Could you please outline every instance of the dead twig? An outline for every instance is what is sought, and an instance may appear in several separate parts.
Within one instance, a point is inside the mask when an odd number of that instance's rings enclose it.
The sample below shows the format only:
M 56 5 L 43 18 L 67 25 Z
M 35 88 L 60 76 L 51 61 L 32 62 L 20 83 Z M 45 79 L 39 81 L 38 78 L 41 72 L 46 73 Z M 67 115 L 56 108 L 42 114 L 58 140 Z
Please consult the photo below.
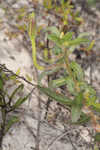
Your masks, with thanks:
M 56 142 L 57 141 L 64 137 L 64 136 L 68 134 L 68 130 L 67 132 L 62 133 L 53 139 L 50 143 L 47 148 L 47 150 L 50 150 L 52 147 Z
M 15 73 L 6 67 L 5 64 L 0 64 L 0 68 L 2 71 L 10 73 L 10 74 L 15 76 L 20 79 L 24 81 L 32 86 L 37 86 L 37 85 L 32 83 L 26 79 L 22 76 L 20 76 Z

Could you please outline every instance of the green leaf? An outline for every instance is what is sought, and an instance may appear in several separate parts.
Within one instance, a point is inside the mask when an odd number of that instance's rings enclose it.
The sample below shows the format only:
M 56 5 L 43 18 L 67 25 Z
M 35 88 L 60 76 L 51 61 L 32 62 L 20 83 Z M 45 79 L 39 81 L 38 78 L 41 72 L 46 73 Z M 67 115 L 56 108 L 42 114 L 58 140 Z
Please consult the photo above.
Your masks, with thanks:
M 61 40 L 63 42 L 61 43 L 72 40 L 73 32 L 67 32 L 62 38 Z
M 27 74 L 26 73 L 26 77 L 29 82 L 33 81 L 32 80 L 32 77 L 31 77 Z
M 94 150 L 99 150 L 99 148 L 97 144 L 94 145 Z
M 96 111 L 100 111 L 100 103 L 93 103 L 92 105 L 93 107 Z
M 22 104 L 28 99 L 30 94 L 29 94 L 23 98 L 19 98 L 16 102 L 11 108 L 11 110 L 15 110 L 17 108 Z
M 17 92 L 22 91 L 24 87 L 24 85 L 22 84 L 18 86 L 13 92 L 10 97 L 10 100 L 12 100 Z
M 43 31 L 45 32 L 49 31 L 54 34 L 58 37 L 60 37 L 60 33 L 58 29 L 54 26 L 50 26 L 52 27 L 48 27 Z
M 72 70 L 74 76 L 77 80 L 82 81 L 84 78 L 84 74 L 82 69 L 80 65 L 77 63 L 73 61 L 70 63 L 70 66 Z
M 2 71 L 1 75 L 1 79 L 2 77 L 3 81 L 5 81 L 9 80 L 9 78 L 4 71 L 3 73 Z
M 45 71 L 40 74 L 38 78 L 38 84 L 40 85 L 41 84 L 41 80 L 47 75 L 50 75 L 56 72 L 61 68 L 59 67 L 56 68 L 52 70 Z
M 0 78 L 0 90 L 3 90 L 3 81 L 1 77 Z
M 53 80 L 49 82 L 49 87 L 51 87 L 56 88 L 61 86 L 66 85 L 66 78 L 61 77 L 61 78 L 54 80 Z
M 73 123 L 77 122 L 80 117 L 81 113 L 81 110 L 79 106 L 77 106 L 73 105 L 72 108 L 71 113 L 72 119 L 72 123 Z
M 86 38 L 86 37 L 91 35 L 91 33 L 89 32 L 83 32 L 79 34 L 78 38 L 84 38 L 82 37 Z
M 87 0 L 87 3 L 91 6 L 96 6 L 96 0 Z
M 19 75 L 21 70 L 19 67 L 17 71 L 16 70 L 16 75 Z
M 68 77 L 63 78 L 65 77 L 58 78 L 60 79 L 53 80 L 49 82 L 49 87 L 55 88 L 65 85 L 67 85 L 67 87 L 70 93 L 74 94 L 73 95 L 77 94 L 75 92 L 75 84 L 72 78 L 73 77 L 68 76 Z
M 6 132 L 10 129 L 13 124 L 19 121 L 19 118 L 15 116 L 12 116 L 10 120 L 8 122 L 6 126 L 5 132 Z
M 51 34 L 47 34 L 48 39 L 54 42 L 59 46 L 60 46 L 60 39 L 61 38 L 57 37 L 57 35 L 53 33 Z
M 90 86 L 88 85 L 85 90 L 84 92 L 84 96 L 88 105 L 89 106 L 90 106 L 94 105 L 95 107 L 97 96 L 96 95 L 96 91 Z
M 75 95 L 76 94 L 75 89 L 75 83 L 72 78 L 73 77 L 68 76 L 67 78 L 66 76 L 66 82 L 68 90 L 71 94 Z
M 62 53 L 62 49 L 60 47 L 56 46 L 54 46 L 54 48 L 52 50 L 55 55 L 58 55 Z
M 16 80 L 17 76 L 15 75 L 11 75 L 10 78 L 12 80 Z
M 81 110 L 83 103 L 83 93 L 81 92 L 75 97 L 74 102 L 72 108 L 72 112 L 71 110 L 72 114 L 72 122 L 77 122 L 80 117 L 81 113 L 82 113 Z
M 98 106 L 97 104 L 96 106 L 94 105 L 90 106 L 93 107 L 91 108 L 97 112 L 100 112 L 100 105 Z
M 82 112 L 79 119 L 75 124 L 83 124 L 88 122 L 91 118 L 91 117 L 86 115 L 86 114 Z
M 3 98 L 0 94 L 0 107 L 4 105 Z
M 52 99 L 57 101 L 58 102 L 62 104 L 71 106 L 73 103 L 73 101 L 65 96 L 56 92 L 55 91 L 50 89 L 51 88 L 43 87 L 38 85 L 37 87 L 38 87 L 40 91 L 48 96 Z
M 74 103 L 74 105 L 79 106 L 81 108 L 83 104 L 84 97 L 83 92 L 79 92 L 75 98 Z
M 96 133 L 95 137 L 94 135 L 94 139 L 96 142 L 100 142 L 100 133 Z
M 79 45 L 83 43 L 89 42 L 89 40 L 85 38 L 76 38 L 76 39 L 69 41 L 63 43 L 64 46 L 72 46 Z

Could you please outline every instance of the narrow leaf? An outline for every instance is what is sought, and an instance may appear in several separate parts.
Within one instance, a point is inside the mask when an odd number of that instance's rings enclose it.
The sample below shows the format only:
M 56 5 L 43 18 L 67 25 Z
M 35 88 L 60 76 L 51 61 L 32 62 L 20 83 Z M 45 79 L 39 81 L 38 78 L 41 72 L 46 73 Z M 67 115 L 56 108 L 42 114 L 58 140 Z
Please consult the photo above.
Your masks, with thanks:
M 23 91 L 24 85 L 22 84 L 18 86 L 13 92 L 10 97 L 10 100 L 12 100 L 17 92 L 21 91 L 22 89 Z
M 68 32 L 63 36 L 62 40 L 61 38 L 62 43 L 68 41 L 72 40 L 73 32 Z
M 96 133 L 96 136 L 95 134 L 94 138 L 96 142 L 100 142 L 100 133 Z
M 89 42 L 89 40 L 85 38 L 76 38 L 76 39 L 69 41 L 63 43 L 64 46 L 70 46 L 81 45 L 79 44 L 84 43 Z
M 42 72 L 39 76 L 38 81 L 39 86 L 41 84 L 41 80 L 47 75 L 50 75 L 56 72 L 61 68 L 59 67 L 56 68 L 51 70 L 50 70 Z
M 1 77 L 0 78 L 0 89 L 3 90 L 3 81 Z
M 95 40 L 92 40 L 92 41 L 87 49 L 87 51 L 93 50 L 92 49 L 95 43 Z
M 19 98 L 16 102 L 11 108 L 11 110 L 13 110 L 17 108 L 22 104 L 28 99 L 30 94 L 29 94 L 23 98 Z
M 80 81 L 83 80 L 84 76 L 83 70 L 82 70 L 81 66 L 77 63 L 73 61 L 70 63 L 70 66 L 73 72 L 74 77 L 78 80 Z
M 61 78 L 54 80 L 53 80 L 49 82 L 49 86 L 55 88 L 62 86 L 66 84 L 66 78 L 61 77 Z
M 48 96 L 54 100 L 55 100 L 60 103 L 66 105 L 70 105 L 68 106 L 72 105 L 73 101 L 65 96 L 56 92 L 56 91 L 51 90 L 50 88 L 44 87 L 38 85 L 38 87 L 40 91 Z
M 15 116 L 12 116 L 10 120 L 8 122 L 6 126 L 5 132 L 6 132 L 10 129 L 13 124 L 19 121 L 19 118 Z
M 77 122 L 80 117 L 81 113 L 81 110 L 79 106 L 77 106 L 73 105 L 72 108 L 71 114 L 72 118 L 72 123 Z
M 54 34 L 56 34 L 57 37 L 60 37 L 60 33 L 58 29 L 54 26 L 50 26 L 52 27 L 48 27 L 43 31 L 45 32 L 49 31 Z
M 78 94 L 75 98 L 74 101 L 72 108 L 72 122 L 77 122 L 80 117 L 81 113 L 82 113 L 81 109 L 83 104 L 83 93 L 81 92 L 79 93 Z
M 49 34 L 47 35 L 48 39 L 54 42 L 58 45 L 59 45 L 60 38 L 59 37 L 58 38 L 56 34 L 52 33 L 53 34 Z

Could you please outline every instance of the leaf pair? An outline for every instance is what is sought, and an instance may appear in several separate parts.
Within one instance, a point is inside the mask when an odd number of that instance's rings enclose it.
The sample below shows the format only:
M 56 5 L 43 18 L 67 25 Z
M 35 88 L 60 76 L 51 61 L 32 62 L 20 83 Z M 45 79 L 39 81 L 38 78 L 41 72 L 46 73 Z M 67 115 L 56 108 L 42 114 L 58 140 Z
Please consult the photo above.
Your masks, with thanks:
M 50 97 L 51 99 L 55 100 L 60 103 L 65 105 L 66 106 L 70 106 L 73 108 L 71 109 L 72 115 L 72 122 L 77 122 L 80 117 L 81 113 L 82 113 L 81 110 L 83 103 L 84 98 L 83 97 L 83 93 L 81 92 L 76 96 L 74 100 L 71 99 L 67 97 L 62 94 L 60 94 L 56 92 L 53 90 L 52 90 L 49 88 L 38 85 L 39 90 L 43 93 Z

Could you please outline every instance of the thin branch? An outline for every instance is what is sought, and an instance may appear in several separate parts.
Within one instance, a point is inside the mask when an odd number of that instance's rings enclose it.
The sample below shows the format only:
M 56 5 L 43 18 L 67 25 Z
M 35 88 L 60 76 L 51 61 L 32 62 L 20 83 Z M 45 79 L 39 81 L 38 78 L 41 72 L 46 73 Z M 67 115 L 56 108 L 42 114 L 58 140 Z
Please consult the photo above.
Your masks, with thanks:
M 47 150 L 50 150 L 52 147 L 56 142 L 57 141 L 64 137 L 64 136 L 68 134 L 68 130 L 67 132 L 62 133 L 53 139 L 48 146 Z
M 68 131 L 67 131 L 63 133 L 62 133 L 56 137 L 54 137 L 56 138 L 52 140 L 48 146 L 47 150 L 50 150 L 52 147 L 56 142 L 57 141 L 64 137 L 64 136 L 68 134 Z M 75 146 L 74 146 L 70 137 L 69 135 L 68 137 L 73 148 L 73 150 L 77 150 Z
M 4 65 L 6 64 L 0 64 L 0 69 L 5 72 L 11 73 L 11 74 L 24 81 L 32 86 L 37 86 L 37 85 L 32 83 L 26 79 L 22 76 L 17 75 L 17 74 L 10 70 Z
M 73 150 L 77 150 L 72 141 L 69 135 L 68 137 L 73 148 Z

